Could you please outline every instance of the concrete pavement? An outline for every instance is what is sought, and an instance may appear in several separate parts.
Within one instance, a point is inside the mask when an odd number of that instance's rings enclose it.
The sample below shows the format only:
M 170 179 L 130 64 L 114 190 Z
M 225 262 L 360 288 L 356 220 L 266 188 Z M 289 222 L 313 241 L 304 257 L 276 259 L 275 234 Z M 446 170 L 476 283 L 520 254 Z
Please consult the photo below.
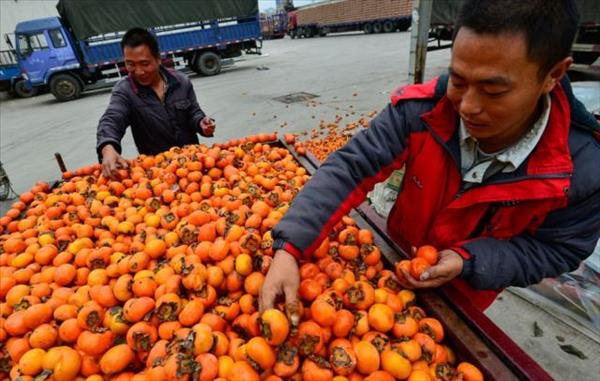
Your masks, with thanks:
M 359 114 L 384 108 L 392 88 L 407 81 L 409 32 L 377 35 L 346 34 L 314 39 L 264 41 L 263 57 L 249 56 L 214 77 L 191 76 L 201 107 L 217 120 L 217 130 L 214 139 L 202 139 L 205 144 L 261 132 L 282 131 L 280 125 L 287 121 L 286 131 L 298 132 L 315 128 L 320 119 L 333 120 L 336 114 L 348 115 L 347 121 L 358 119 Z M 27 191 L 37 180 L 50 180 L 58 178 L 60 174 L 53 155 L 56 151 L 61 153 L 68 168 L 73 169 L 96 161 L 95 148 L 97 122 L 108 104 L 111 90 L 105 89 L 85 94 L 81 99 L 64 103 L 58 103 L 50 93 L 28 99 L 10 99 L 0 103 L 0 158 L 17 192 Z M 316 106 L 307 107 L 306 102 L 287 105 L 272 99 L 294 92 L 301 91 L 318 95 Z M 432 52 L 428 57 L 428 76 L 436 75 L 447 66 L 449 50 Z M 129 130 L 123 142 L 125 157 L 134 157 L 137 153 Z

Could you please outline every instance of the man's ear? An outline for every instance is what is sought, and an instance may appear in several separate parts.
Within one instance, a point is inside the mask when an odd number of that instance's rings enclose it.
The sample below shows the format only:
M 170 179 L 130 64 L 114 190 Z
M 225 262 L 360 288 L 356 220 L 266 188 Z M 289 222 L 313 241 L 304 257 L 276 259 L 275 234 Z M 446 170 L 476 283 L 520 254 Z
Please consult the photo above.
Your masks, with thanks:
M 546 94 L 552 91 L 554 88 L 564 76 L 570 66 L 573 62 L 573 58 L 569 56 L 558 62 L 549 72 L 544 80 L 544 86 L 543 93 Z

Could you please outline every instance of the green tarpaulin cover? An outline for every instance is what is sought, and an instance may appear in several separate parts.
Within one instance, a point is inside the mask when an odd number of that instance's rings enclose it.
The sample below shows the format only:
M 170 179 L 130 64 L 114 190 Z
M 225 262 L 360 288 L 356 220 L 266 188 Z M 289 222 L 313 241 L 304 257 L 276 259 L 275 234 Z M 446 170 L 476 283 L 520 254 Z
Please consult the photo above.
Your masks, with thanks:
M 454 24 L 459 11 L 465 0 L 433 0 L 431 19 L 431 24 Z M 576 0 L 576 4 L 580 15 L 580 23 L 585 24 L 589 23 L 596 24 L 600 23 L 600 0 Z
M 187 23 L 215 19 L 221 19 L 235 17 L 249 17 L 258 13 L 258 0 L 253 0 L 59 0 L 57 7 L 59 13 L 71 28 L 77 39 L 83 39 L 93 36 L 127 30 L 136 26 L 149 28 L 154 27 Z

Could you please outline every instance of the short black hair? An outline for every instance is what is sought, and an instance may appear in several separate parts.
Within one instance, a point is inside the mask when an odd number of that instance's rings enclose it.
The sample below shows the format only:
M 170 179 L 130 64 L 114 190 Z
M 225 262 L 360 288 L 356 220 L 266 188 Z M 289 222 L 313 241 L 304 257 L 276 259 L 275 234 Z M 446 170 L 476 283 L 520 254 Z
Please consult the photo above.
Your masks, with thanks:
M 126 32 L 121 41 L 121 47 L 123 51 L 125 47 L 135 48 L 141 45 L 146 45 L 150 50 L 151 54 L 155 57 L 159 58 L 160 54 L 157 40 L 149 31 L 143 28 L 137 27 L 130 29 Z
M 555 64 L 570 55 L 571 47 L 578 27 L 579 17 L 575 0 L 466 0 L 463 5 L 458 15 L 454 31 L 454 38 L 462 26 L 471 29 L 476 33 L 497 35 L 505 33 L 523 33 L 526 43 L 528 58 L 534 62 L 539 63 L 540 68 L 538 73 L 541 79 L 550 71 Z

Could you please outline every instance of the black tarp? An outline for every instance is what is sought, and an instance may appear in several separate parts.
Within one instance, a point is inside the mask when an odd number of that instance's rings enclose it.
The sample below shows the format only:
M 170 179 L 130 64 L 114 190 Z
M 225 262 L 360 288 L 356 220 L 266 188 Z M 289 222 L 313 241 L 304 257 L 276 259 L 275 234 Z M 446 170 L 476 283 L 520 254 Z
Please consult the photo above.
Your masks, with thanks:
M 454 24 L 460 8 L 465 0 L 433 0 L 431 19 L 431 24 Z M 589 23 L 600 24 L 600 0 L 575 0 L 580 16 L 580 23 L 583 24 Z
M 440 24 L 453 25 L 464 0 L 433 0 L 432 6 L 431 19 L 431 25 Z
M 235 17 L 249 17 L 258 14 L 258 0 L 252 0 L 59 0 L 57 7 L 59 14 L 71 28 L 76 38 L 83 39 L 93 36 L 115 32 L 124 31 L 136 26 L 149 28 L 154 27 L 181 24 L 216 19 L 223 19 Z

